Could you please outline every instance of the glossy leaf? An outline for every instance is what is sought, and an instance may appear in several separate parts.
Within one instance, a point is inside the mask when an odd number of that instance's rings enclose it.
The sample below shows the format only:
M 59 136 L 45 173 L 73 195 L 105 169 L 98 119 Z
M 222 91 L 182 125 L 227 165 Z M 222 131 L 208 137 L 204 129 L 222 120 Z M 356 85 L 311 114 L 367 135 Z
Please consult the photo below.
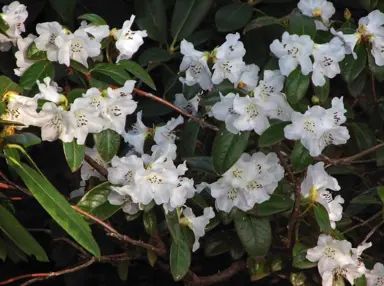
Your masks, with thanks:
M 114 131 L 110 129 L 106 129 L 108 130 L 103 130 L 102 132 L 95 134 L 94 135 L 95 145 L 98 152 L 103 160 L 108 163 L 112 160 L 112 159 L 117 153 L 119 149 L 120 145 L 120 135 Z
M 77 1 L 75 0 L 68 0 L 64 1 L 60 0 L 49 0 L 51 5 L 56 12 L 58 13 L 61 18 L 67 25 L 72 26 L 74 21 L 74 11 Z
M 21 77 L 20 80 L 20 86 L 26 90 L 30 90 L 36 85 L 36 81 L 39 80 L 41 81 L 46 77 L 54 78 L 55 73 L 53 64 L 49 61 L 47 60 L 43 60 L 35 63 L 28 68 Z
M 16 144 L 24 146 L 26 148 L 31 146 L 40 144 L 41 143 L 41 139 L 37 136 L 31 133 L 26 132 L 24 133 L 20 133 L 5 137 L 5 141 L 8 143 L 12 144 Z
M 292 163 L 292 165 L 295 170 L 300 172 L 304 170 L 312 163 L 313 159 L 308 150 L 304 147 L 300 141 L 295 141 L 294 149 L 293 149 L 291 157 Z
M 128 60 L 123 60 L 119 62 L 119 65 L 123 67 L 125 69 L 130 73 L 134 75 L 137 79 L 141 80 L 147 85 L 153 89 L 156 90 L 155 84 L 150 76 L 147 72 L 147 71 L 143 69 L 140 65 L 135 62 Z
M 322 86 L 314 86 L 314 89 L 316 97 L 318 98 L 321 104 L 325 102 L 328 98 L 330 91 L 330 82 L 329 78 L 325 78 L 326 81 L 324 85 Z
M 311 262 L 306 258 L 308 247 L 300 243 L 296 243 L 293 249 L 293 266 L 300 269 L 305 269 L 312 268 L 317 266 L 317 263 L 313 262 Z
M 197 142 L 197 137 L 200 129 L 200 125 L 196 122 L 192 120 L 188 121 L 180 136 L 180 143 L 178 147 L 179 155 L 180 153 L 181 158 L 192 157 L 194 156 L 196 146 Z
M 307 35 L 314 39 L 316 35 L 316 27 L 315 23 L 313 19 L 300 13 L 295 13 L 291 18 L 290 16 L 290 21 L 288 31 L 291 35 L 295 34 L 300 36 L 301 35 Z
M 172 275 L 175 281 L 179 281 L 180 280 L 185 276 L 189 269 L 191 261 L 191 251 L 186 240 L 184 236 L 180 236 L 183 237 L 177 243 L 173 240 L 171 244 L 170 255 L 170 266 Z
M 246 131 L 239 134 L 234 134 L 226 130 L 225 126 L 222 126 L 219 131 L 213 143 L 213 148 L 212 152 L 213 164 L 214 169 L 218 174 L 222 174 L 226 172 L 231 166 L 235 164 L 242 154 L 247 146 L 248 140 L 250 133 Z
M 180 240 L 182 235 L 181 233 L 181 229 L 179 224 L 179 220 L 176 209 L 174 211 L 166 213 L 165 216 L 167 225 L 173 240 L 176 243 Z
M 287 98 L 290 103 L 295 104 L 299 102 L 306 94 L 307 93 L 310 81 L 309 75 L 303 75 L 300 66 L 293 71 L 291 72 L 286 81 L 286 90 Z
M 221 231 L 213 234 L 207 237 L 204 243 L 204 255 L 207 257 L 212 257 L 220 255 L 229 251 L 230 249 L 230 241 L 229 237 L 230 233 L 226 231 Z
M 359 0 L 360 4 L 364 7 L 363 8 L 369 12 L 370 12 L 375 9 L 375 8 L 377 5 L 379 1 L 380 0 Z
M 376 137 L 374 132 L 367 124 L 358 122 L 360 123 L 351 123 L 350 125 L 350 129 L 353 133 L 353 137 L 356 141 L 360 151 L 362 151 L 370 148 L 376 145 Z
M 330 224 L 328 212 L 326 210 L 323 205 L 322 205 L 318 203 L 313 207 L 316 220 L 319 226 L 321 231 L 328 234 L 332 232 L 332 229 Z
M 87 13 L 89 14 L 84 14 L 78 17 L 78 19 L 85 20 L 96 25 L 107 25 L 107 22 L 101 17 L 95 14 Z
M 140 65 L 145 66 L 149 65 L 151 63 L 161 63 L 166 62 L 172 59 L 173 56 L 166 50 L 161 48 L 155 47 L 147 49 L 142 53 L 141 53 L 137 60 Z
M 284 132 L 284 127 L 292 123 L 290 122 L 280 122 L 272 125 L 266 130 L 264 131 L 260 137 L 258 142 L 260 148 L 267 147 L 271 146 L 280 142 L 284 140 L 285 139 Z
M 244 29 L 243 33 L 245 33 L 251 30 L 266 27 L 264 26 L 268 26 L 281 23 L 280 22 L 280 20 L 278 18 L 269 16 L 262 16 L 264 17 L 259 17 L 249 22 Z
M 361 44 L 356 46 L 355 51 L 357 55 L 357 59 L 355 60 L 352 55 L 346 55 L 345 59 L 341 62 L 340 63 L 341 74 L 344 80 L 349 83 L 356 79 L 358 77 L 365 67 L 367 62 L 367 53 L 365 49 L 364 45 Z
M 65 143 L 63 141 L 63 147 L 66 160 L 72 172 L 74 172 L 78 170 L 81 166 L 82 165 L 85 152 L 85 145 L 78 145 L 75 139 L 71 142 Z
M 32 60 L 43 60 L 47 59 L 47 53 L 38 49 L 35 43 L 32 43 L 28 48 L 26 52 L 27 58 L 27 59 Z
M 248 213 L 252 215 L 259 216 L 267 216 L 285 211 L 286 211 L 292 208 L 294 203 L 292 199 L 286 196 L 276 194 L 272 194 L 269 200 L 264 202 L 260 204 L 256 204 L 251 210 L 246 213 Z
M 67 97 L 69 103 L 73 103 L 76 98 L 82 97 L 82 95 L 86 93 L 86 90 L 84 89 L 78 88 L 74 88 L 76 89 L 72 89 L 69 93 Z
M 17 93 L 21 93 L 23 92 L 23 88 L 22 88 L 17 84 L 7 77 L 3 75 L 1 76 L 0 77 L 0 95 L 2 96 L 8 92 L 8 91 L 12 91 Z
M 0 228 L 4 234 L 8 237 L 24 252 L 28 255 L 34 255 L 38 261 L 46 262 L 50 261 L 49 260 L 46 253 L 39 243 L 35 239 L 20 223 L 5 207 L 0 204 Z
M 144 211 L 143 217 L 143 221 L 146 232 L 151 235 L 152 233 L 156 233 L 158 232 L 157 227 L 157 218 L 154 209 L 149 210 L 151 211 L 145 212 Z
M 90 71 L 92 75 L 92 73 L 100 73 L 109 77 L 119 84 L 123 86 L 126 81 L 131 79 L 129 75 L 122 66 L 106 63 L 99 63 Z
M 251 6 L 246 3 L 232 3 L 221 8 L 216 12 L 215 19 L 216 26 L 220 32 L 228 32 L 237 30 L 243 27 L 248 23 L 252 16 L 253 10 Z

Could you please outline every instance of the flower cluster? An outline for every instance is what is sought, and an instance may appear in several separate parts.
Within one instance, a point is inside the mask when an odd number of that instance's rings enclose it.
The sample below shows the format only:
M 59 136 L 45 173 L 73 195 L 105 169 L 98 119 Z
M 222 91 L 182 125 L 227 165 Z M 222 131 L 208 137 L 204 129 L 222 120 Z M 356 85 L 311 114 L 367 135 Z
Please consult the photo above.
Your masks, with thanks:
M 315 22 L 317 30 L 328 30 L 329 22 L 330 24 L 330 19 L 336 11 L 332 2 L 329 2 L 325 0 L 299 0 L 298 7 L 303 14 L 307 16 L 317 18 Z
M 234 206 L 244 211 L 247 211 L 253 208 L 255 204 L 259 204 L 268 200 L 278 185 L 278 183 L 284 176 L 284 171 L 275 153 L 270 153 L 266 155 L 260 152 L 251 155 L 244 153 L 234 165 L 227 171 L 223 175 L 218 181 L 211 184 L 202 183 L 198 188 L 202 189 L 209 186 L 211 196 L 215 198 L 216 209 L 226 212 L 230 212 Z

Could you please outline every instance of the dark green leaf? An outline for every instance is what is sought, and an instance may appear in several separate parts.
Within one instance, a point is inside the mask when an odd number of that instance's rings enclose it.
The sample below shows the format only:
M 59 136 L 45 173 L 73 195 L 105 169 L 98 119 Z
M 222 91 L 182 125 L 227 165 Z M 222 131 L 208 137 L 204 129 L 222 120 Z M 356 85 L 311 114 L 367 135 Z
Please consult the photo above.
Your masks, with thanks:
M 351 54 L 350 55 L 346 55 L 345 59 L 341 62 L 340 63 L 341 74 L 344 80 L 349 83 L 356 79 L 358 77 L 365 67 L 367 62 L 367 53 L 365 49 L 364 45 L 360 44 L 356 46 L 355 51 L 357 55 L 357 59 L 355 60 Z
M 162 0 L 136 0 L 134 1 L 136 16 L 137 14 L 137 22 L 141 30 L 146 30 L 150 38 L 162 44 L 167 44 L 167 19 L 164 5 Z
M 80 16 L 79 15 L 78 19 L 85 20 L 89 22 L 98 26 L 101 25 L 107 25 L 107 22 L 101 17 L 95 14 L 84 14 Z
M 20 86 L 26 90 L 31 90 L 36 84 L 37 80 L 41 81 L 45 78 L 47 77 L 54 78 L 54 67 L 52 63 L 50 61 L 46 60 L 42 60 L 35 63 L 27 69 L 21 77 L 20 80 Z
M 147 66 L 151 63 L 159 63 L 166 62 L 172 59 L 173 56 L 166 50 L 157 47 L 153 47 L 153 48 L 146 49 L 138 58 L 138 63 L 143 66 Z
M 212 0 L 178 0 L 175 5 L 172 18 L 171 25 L 171 34 L 174 39 L 182 39 L 187 37 L 192 34 L 206 15 L 211 7 L 212 3 Z
M 307 252 L 308 248 L 304 245 L 300 243 L 296 243 L 293 249 L 293 266 L 300 269 L 305 269 L 312 268 L 317 266 L 317 263 L 311 262 L 306 259 Z
M 189 269 L 191 261 L 191 252 L 187 242 L 183 235 L 182 238 L 178 242 L 172 241 L 170 252 L 170 266 L 172 275 L 175 281 L 179 281 L 180 280 L 185 276 Z
M 248 215 L 242 211 L 238 211 L 234 218 L 234 222 L 237 233 L 243 245 L 249 254 L 256 257 L 260 256 L 264 256 L 268 253 L 271 243 L 272 239 L 270 221 L 266 218 L 257 218 L 253 216 Z
M 27 58 L 30 60 L 43 60 L 47 59 L 47 53 L 44 51 L 42 51 L 37 48 L 35 43 L 33 42 L 28 48 L 26 52 Z
M 379 186 L 378 188 L 377 186 L 377 193 L 383 203 L 384 203 L 384 187 Z
M 304 147 L 300 141 L 295 141 L 295 143 L 294 148 L 292 152 L 292 156 L 291 161 L 292 159 L 292 165 L 295 170 L 300 172 L 304 170 L 312 163 L 313 159 L 308 150 Z
M 367 286 L 367 281 L 365 275 L 363 275 L 360 277 L 355 279 L 354 281 L 354 285 L 357 286 Z
M 377 5 L 379 0 L 359 0 L 360 4 L 364 7 L 363 8 L 369 12 L 371 12 Z
M 229 251 L 230 247 L 229 232 L 225 231 L 222 231 L 215 233 L 207 237 L 204 243 L 204 255 L 207 257 L 212 257 L 220 255 Z
M 117 83 L 121 85 L 124 85 L 126 81 L 131 79 L 129 75 L 125 70 L 123 67 L 114 64 L 104 63 L 98 63 L 91 71 L 91 73 L 100 73 L 105 75 L 111 78 L 112 79 Z
M 180 153 L 181 158 L 192 157 L 194 156 L 197 141 L 197 137 L 200 129 L 200 126 L 196 121 L 190 120 L 186 125 L 181 134 L 180 139 L 180 143 L 178 147 L 179 155 Z
M 286 81 L 286 88 L 287 98 L 290 103 L 295 104 L 299 102 L 306 94 L 309 86 L 310 78 L 309 80 L 309 75 L 303 75 L 300 66 L 293 71 L 291 72 Z
M 384 66 L 378 66 L 376 63 L 375 59 L 371 53 L 368 53 L 368 61 L 369 67 L 371 71 L 377 80 L 381 82 L 384 80 Z
M 0 30 L 4 33 L 6 33 L 8 31 L 9 27 L 8 23 L 1 17 L 0 18 Z
M 354 137 L 355 138 L 360 151 L 362 151 L 370 148 L 376 145 L 376 137 L 374 132 L 367 124 L 363 123 L 351 123 L 350 125 L 350 129 L 353 133 Z
M 195 46 L 202 44 L 206 42 L 210 39 L 212 38 L 213 30 L 212 28 L 206 28 L 201 30 L 200 30 L 193 33 L 186 39 L 187 41 L 192 43 Z
M 216 173 L 213 168 L 212 159 L 212 157 L 199 156 L 197 157 L 193 157 L 183 158 L 187 163 L 187 164 L 190 169 L 204 171 L 204 172 L 216 174 Z
M 271 25 L 278 24 L 280 23 L 280 20 L 275 17 L 267 16 L 263 16 L 255 19 L 248 23 L 244 29 L 244 32 L 242 33 L 245 33 L 251 30 L 260 28 Z
M 301 36 L 302 35 L 307 35 L 314 39 L 316 35 L 316 26 L 314 20 L 314 19 L 297 12 L 290 18 L 290 22 L 289 26 L 288 31 L 291 35 L 294 34 Z
M 71 27 L 73 26 L 74 20 L 74 11 L 77 1 L 75 0 L 64 0 L 66 1 L 60 0 L 50 0 L 50 3 L 52 7 L 59 15 L 64 22 L 65 23 Z
M 41 139 L 35 135 L 31 133 L 26 132 L 24 133 L 16 134 L 9 136 L 5 137 L 5 141 L 8 143 L 21 145 L 25 147 L 29 147 L 35 145 L 37 145 L 41 143 Z
M 3 75 L 1 76 L 0 77 L 0 96 L 3 96 L 6 92 L 11 91 L 18 93 L 22 93 L 23 92 L 23 88 L 22 88 L 17 84 L 7 77 Z
M 273 214 L 282 212 L 291 209 L 293 205 L 293 200 L 286 196 L 276 194 L 272 194 L 269 200 L 264 202 L 260 204 L 255 205 L 251 210 L 246 213 L 248 213 L 252 215 L 261 216 L 268 216 Z
M 156 233 L 158 232 L 157 227 L 157 218 L 154 209 L 149 210 L 151 211 L 145 212 L 144 211 L 143 217 L 143 221 L 146 232 L 151 235 L 151 234 Z
M 314 89 L 316 97 L 318 98 L 321 104 L 325 102 L 328 98 L 330 91 L 330 82 L 329 78 L 325 78 L 326 81 L 324 85 L 322 86 L 315 86 Z
M 66 143 L 63 142 L 63 147 L 66 160 L 72 172 L 74 172 L 78 170 L 81 166 L 83 162 L 83 158 L 85 153 L 85 145 L 78 145 L 75 139 L 72 142 Z
M 156 90 L 155 84 L 150 76 L 147 72 L 147 71 L 143 69 L 140 65 L 132 61 L 128 60 L 123 60 L 119 62 L 120 67 L 121 66 L 140 80 L 141 80 L 147 85 L 153 89 Z
M 172 243 L 179 243 L 177 242 L 181 240 L 182 233 L 181 235 L 181 229 L 179 224 L 179 220 L 176 209 L 175 211 L 169 212 L 166 214 L 165 215 L 167 225 L 172 237 L 174 242 Z
M 6 245 L 3 239 L 0 238 L 0 259 L 4 262 L 7 256 L 7 250 Z
M 327 234 L 331 233 L 332 232 L 332 228 L 331 227 L 328 213 L 324 206 L 319 203 L 316 203 L 314 207 L 314 212 L 316 220 L 319 226 L 321 231 Z
M 237 30 L 245 26 L 251 18 L 253 13 L 253 8 L 246 3 L 232 3 L 221 8 L 216 12 L 215 19 L 216 26 L 220 32 L 228 32 Z
M 220 129 L 213 143 L 213 148 L 212 152 L 213 164 L 214 169 L 218 174 L 222 174 L 226 172 L 230 168 L 233 166 L 243 153 L 247 145 L 250 132 L 242 132 L 239 134 L 234 134 L 228 131 L 223 124 L 223 126 Z
M 123 205 L 111 205 L 108 200 L 108 196 L 111 191 L 111 185 L 108 181 L 95 187 L 85 194 L 79 202 L 78 202 L 77 206 L 83 210 L 97 217 L 102 220 L 106 220 L 118 211 Z
M 19 222 L 6 208 L 0 205 L 0 228 L 6 236 L 10 238 L 20 249 L 28 255 L 34 255 L 38 261 L 48 262 L 49 260 L 44 250 L 40 245 L 30 234 Z
M 95 145 L 98 152 L 103 160 L 107 163 L 111 161 L 112 159 L 117 153 L 119 149 L 120 145 L 120 135 L 114 131 L 109 129 L 105 130 L 101 132 L 96 134 L 94 134 Z
M 380 167 L 384 166 L 384 147 L 380 148 L 376 151 L 376 154 L 377 166 Z
M 363 71 L 355 80 L 350 83 L 348 83 L 348 90 L 353 96 L 357 97 L 361 95 L 367 82 L 368 75 L 367 71 Z M 384 73 L 383 74 L 383 80 L 384 78 Z M 384 72 L 384 70 L 382 71 Z
M 266 130 L 264 131 L 260 137 L 258 142 L 260 148 L 267 147 L 271 146 L 280 142 L 285 139 L 284 132 L 284 127 L 292 123 L 290 122 L 280 122 L 272 125 Z
M 66 200 L 54 187 L 49 181 L 35 170 L 24 164 L 19 162 L 13 158 L 8 158 L 11 159 L 17 172 L 33 195 L 36 199 L 60 226 L 65 230 L 82 246 L 95 256 L 100 256 L 100 251 L 98 246 L 92 235 L 89 227 L 81 216 L 75 212 L 75 211 Z
M 72 89 L 69 93 L 67 97 L 69 103 L 73 103 L 76 98 L 82 97 L 82 95 L 86 93 L 86 90 L 84 89 L 78 88 L 74 88 L 76 89 Z

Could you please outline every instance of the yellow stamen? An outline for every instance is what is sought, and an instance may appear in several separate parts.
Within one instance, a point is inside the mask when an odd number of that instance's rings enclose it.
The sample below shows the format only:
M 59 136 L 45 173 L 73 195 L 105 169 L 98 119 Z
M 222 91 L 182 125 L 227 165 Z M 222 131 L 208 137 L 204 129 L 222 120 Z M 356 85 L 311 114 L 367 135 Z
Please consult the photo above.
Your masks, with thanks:
M 322 13 L 322 9 L 320 8 L 315 8 L 312 13 L 313 17 L 320 17 Z

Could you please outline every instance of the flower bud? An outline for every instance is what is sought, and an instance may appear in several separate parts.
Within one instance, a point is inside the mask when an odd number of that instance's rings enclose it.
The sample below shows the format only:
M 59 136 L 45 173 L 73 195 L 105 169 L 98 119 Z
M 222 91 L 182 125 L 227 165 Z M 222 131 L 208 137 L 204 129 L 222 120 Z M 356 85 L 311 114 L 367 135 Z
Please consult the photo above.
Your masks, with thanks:
M 344 12 L 344 16 L 345 20 L 349 21 L 350 20 L 352 15 L 349 9 L 347 7 Z
M 316 95 L 312 96 L 311 100 L 314 105 L 318 105 L 320 103 L 320 99 L 316 96 L 314 96 Z

